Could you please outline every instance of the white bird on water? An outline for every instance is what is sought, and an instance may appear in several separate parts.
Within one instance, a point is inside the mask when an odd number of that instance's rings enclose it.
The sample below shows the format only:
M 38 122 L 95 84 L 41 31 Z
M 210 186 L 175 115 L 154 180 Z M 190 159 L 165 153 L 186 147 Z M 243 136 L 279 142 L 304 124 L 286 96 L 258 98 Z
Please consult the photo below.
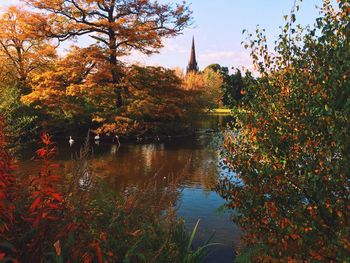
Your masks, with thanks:
M 100 138 L 99 134 L 98 134 L 94 137 L 95 141 L 99 141 L 100 139 Z
M 120 145 L 119 136 L 117 135 L 115 135 L 115 138 L 117 142 L 118 146 L 119 148 L 121 144 Z
M 74 139 L 73 141 L 72 136 L 69 136 L 69 143 L 71 147 L 74 143 Z

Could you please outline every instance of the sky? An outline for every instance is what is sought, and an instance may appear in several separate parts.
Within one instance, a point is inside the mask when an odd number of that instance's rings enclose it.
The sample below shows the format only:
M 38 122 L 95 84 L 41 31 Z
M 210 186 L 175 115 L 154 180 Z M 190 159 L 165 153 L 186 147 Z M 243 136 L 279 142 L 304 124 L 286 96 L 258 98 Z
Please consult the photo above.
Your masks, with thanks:
M 190 52 L 192 38 L 194 35 L 196 46 L 197 59 L 200 70 L 213 63 L 217 63 L 223 66 L 239 68 L 243 67 L 251 69 L 251 60 L 249 56 L 249 51 L 245 50 L 241 44 L 245 38 L 242 34 L 243 28 L 253 33 L 257 26 L 266 29 L 267 36 L 272 43 L 277 37 L 280 31 L 279 27 L 284 25 L 284 21 L 283 16 L 289 14 L 294 4 L 294 0 L 186 0 L 193 12 L 193 25 L 183 31 L 183 34 L 171 39 L 164 40 L 164 47 L 156 54 L 150 56 L 134 53 L 130 56 L 124 59 L 126 62 L 133 63 L 137 62 L 144 65 L 154 65 L 167 67 L 171 68 L 178 67 L 185 69 L 188 63 Z M 312 24 L 319 13 L 315 6 L 322 6 L 322 0 L 304 0 L 297 15 L 297 21 L 303 25 Z M 18 4 L 18 0 L 0 0 L 0 6 L 6 6 L 14 4 Z M 82 38 L 79 42 L 80 45 L 87 45 L 91 42 L 86 38 Z M 161 0 L 161 2 L 182 2 L 182 0 Z M 60 48 L 62 50 L 66 49 L 71 43 L 67 43 Z
M 246 38 L 242 34 L 243 29 L 247 29 L 250 32 L 254 32 L 257 26 L 261 28 L 265 28 L 268 36 L 272 42 L 276 39 L 279 33 L 279 27 L 284 25 L 284 15 L 289 14 L 294 4 L 294 0 L 190 0 L 191 8 L 193 12 L 194 23 L 192 27 L 184 31 L 183 34 L 173 39 L 167 40 L 164 47 L 159 54 L 150 57 L 137 55 L 137 59 L 141 61 L 145 64 L 156 64 L 171 67 L 178 66 L 185 69 L 189 59 L 192 35 L 195 37 L 197 60 L 200 68 L 203 69 L 208 65 L 214 63 L 229 67 L 242 67 L 251 68 L 251 60 L 249 55 L 249 51 L 245 50 L 241 43 Z M 322 0 L 304 0 L 300 8 L 300 12 L 297 17 L 299 22 L 304 25 L 313 23 L 319 12 L 314 6 L 322 6 Z

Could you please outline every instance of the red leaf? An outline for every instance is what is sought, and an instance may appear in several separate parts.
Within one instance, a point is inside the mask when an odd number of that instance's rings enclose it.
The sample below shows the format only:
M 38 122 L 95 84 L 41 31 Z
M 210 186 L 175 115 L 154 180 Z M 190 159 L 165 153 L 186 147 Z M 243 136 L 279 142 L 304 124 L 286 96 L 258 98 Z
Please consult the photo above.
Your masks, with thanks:
M 61 195 L 57 193 L 53 193 L 51 194 L 53 198 L 60 202 L 62 202 L 62 200 L 63 200 Z
M 61 255 L 61 251 L 60 242 L 59 240 L 55 242 L 54 245 L 57 256 L 60 256 Z
M 42 142 L 46 145 L 50 145 L 51 143 L 51 138 L 47 133 L 43 133 L 41 137 Z
M 35 219 L 33 223 L 33 227 L 35 228 L 38 227 L 39 224 L 42 218 L 43 218 L 42 213 L 39 213 L 37 217 Z
M 97 245 L 96 248 L 97 255 L 98 259 L 98 263 L 103 263 L 102 253 L 101 249 L 99 245 Z
M 49 206 L 51 209 L 59 209 L 60 208 L 59 205 L 50 203 Z
M 38 149 L 36 152 L 38 156 L 42 158 L 45 157 L 45 156 L 47 152 L 45 149 L 41 148 L 42 149 Z
M 39 204 L 41 200 L 41 196 L 40 196 L 38 197 L 37 197 L 30 207 L 30 211 L 34 211 L 35 209 Z

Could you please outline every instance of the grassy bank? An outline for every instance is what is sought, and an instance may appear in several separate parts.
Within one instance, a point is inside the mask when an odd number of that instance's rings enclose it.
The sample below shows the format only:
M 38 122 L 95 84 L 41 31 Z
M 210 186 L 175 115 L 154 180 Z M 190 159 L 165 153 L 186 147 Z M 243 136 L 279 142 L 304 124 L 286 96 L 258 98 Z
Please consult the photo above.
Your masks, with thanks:
M 220 108 L 216 108 L 218 109 L 212 109 L 208 111 L 210 114 L 232 114 L 232 110 L 230 109 Z

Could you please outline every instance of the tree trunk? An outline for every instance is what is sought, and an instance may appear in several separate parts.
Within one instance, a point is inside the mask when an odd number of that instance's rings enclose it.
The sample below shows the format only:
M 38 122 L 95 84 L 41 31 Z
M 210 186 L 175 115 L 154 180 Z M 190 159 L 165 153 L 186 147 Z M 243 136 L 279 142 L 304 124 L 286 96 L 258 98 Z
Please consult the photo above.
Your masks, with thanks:
M 112 84 L 114 85 L 115 101 L 115 103 L 116 107 L 120 107 L 123 105 L 122 94 L 122 90 L 120 86 L 121 76 L 120 78 L 120 73 L 118 72 L 117 63 L 116 41 L 114 36 L 113 34 L 110 38 L 110 54 L 109 61 L 111 65 Z
M 30 93 L 31 91 L 27 84 L 27 75 L 24 64 L 22 53 L 22 51 L 20 47 L 16 47 L 17 56 L 18 60 L 18 71 L 19 77 L 18 88 L 20 89 L 21 95 L 26 95 Z
M 122 94 L 122 88 L 120 87 L 121 81 L 121 76 L 119 72 L 118 73 L 117 60 L 117 49 L 115 32 L 114 32 L 113 28 L 110 28 L 109 31 L 109 60 L 111 67 L 112 83 L 114 87 L 115 99 L 115 106 L 118 108 L 122 106 L 123 105 Z M 113 16 L 114 8 L 115 4 L 115 0 L 112 0 L 111 6 L 109 10 L 108 19 L 110 23 L 115 22 Z

